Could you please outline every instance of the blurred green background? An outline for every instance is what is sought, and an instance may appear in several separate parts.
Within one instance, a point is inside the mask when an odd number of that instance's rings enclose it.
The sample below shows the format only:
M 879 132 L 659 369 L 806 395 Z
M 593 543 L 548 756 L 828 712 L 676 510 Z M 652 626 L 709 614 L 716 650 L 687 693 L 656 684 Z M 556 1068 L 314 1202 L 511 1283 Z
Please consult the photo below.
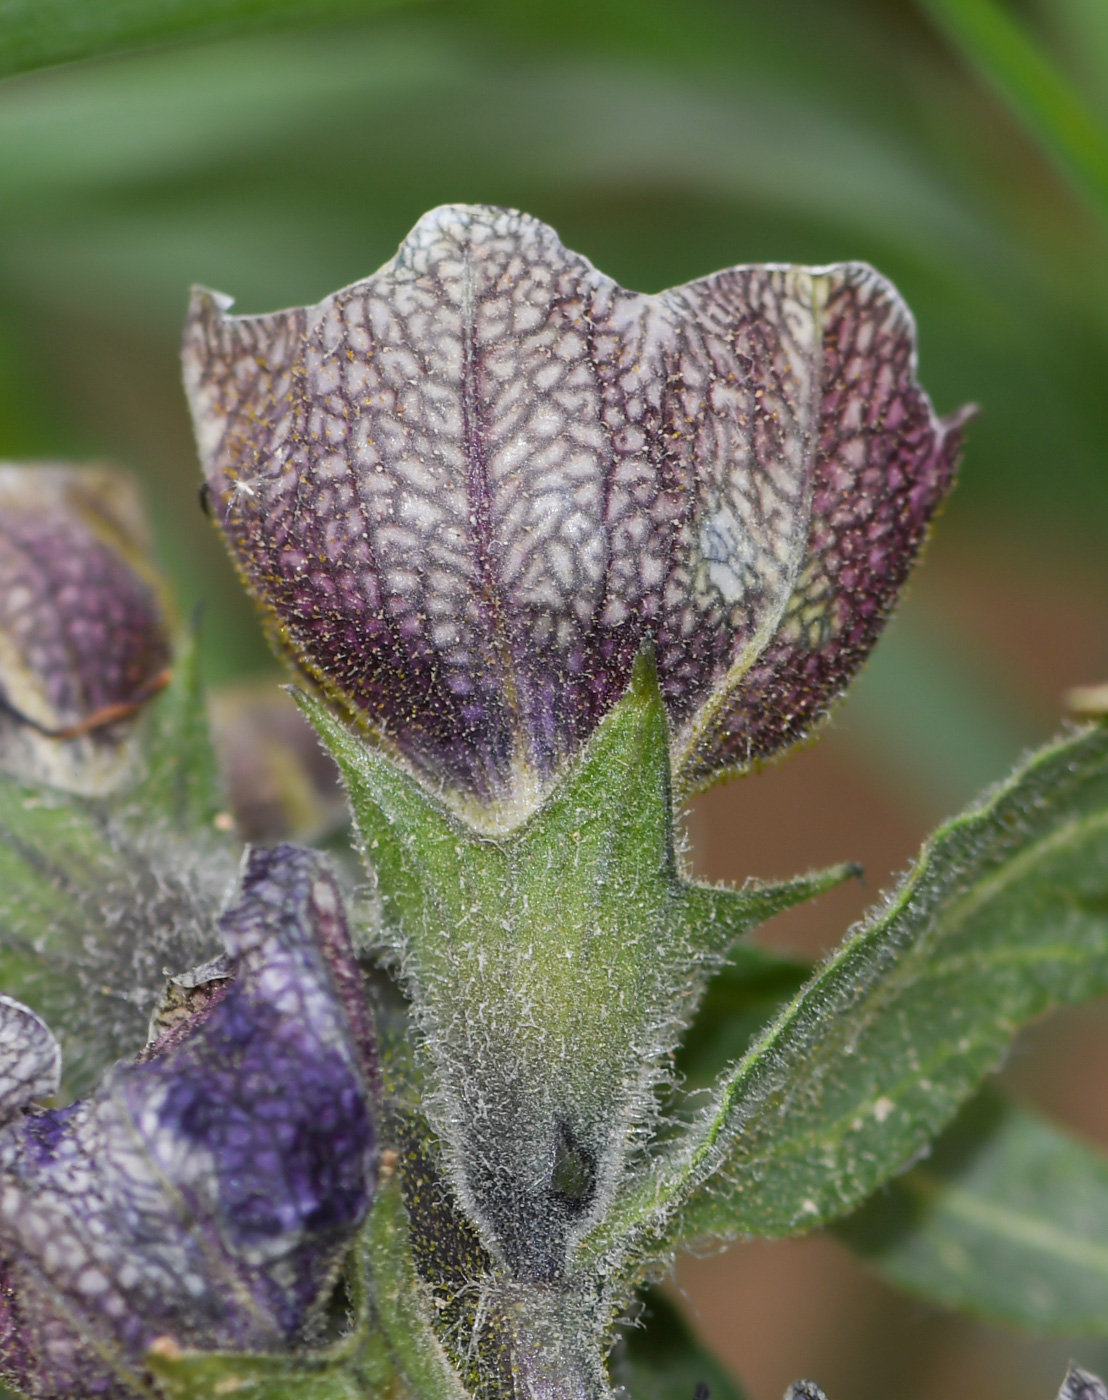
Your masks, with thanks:
M 697 867 L 714 876 L 783 875 L 821 858 L 862 857 L 872 873 L 869 895 L 846 893 L 781 936 L 810 950 L 829 944 L 936 818 L 964 801 L 1059 724 L 1066 687 L 1108 677 L 1108 0 L 828 0 L 489 0 L 324 4 L 253 0 L 0 0 L 0 73 L 151 40 L 146 49 L 15 75 L 0 85 L 0 458 L 110 458 L 145 481 L 161 557 L 184 610 L 205 603 L 208 676 L 220 685 L 271 667 L 254 618 L 197 503 L 197 473 L 175 356 L 190 283 L 229 292 L 247 313 L 316 299 L 380 266 L 424 209 L 451 200 L 516 205 L 554 224 L 568 244 L 628 286 L 651 291 L 737 262 L 869 260 L 897 282 L 919 319 L 922 378 L 941 413 L 977 401 L 962 478 L 913 593 L 824 744 L 775 771 L 708 796 L 689 821 Z M 770 1400 L 797 1372 L 811 1371 L 838 1400 L 900 1395 L 1048 1400 L 1068 1347 L 1023 1343 L 891 1298 L 831 1243 L 749 1249 L 681 1273 L 706 1333 L 745 1374 L 755 1400 Z M 1022 1050 L 1010 1078 L 1107 1143 L 1103 1028 L 1096 1012 L 1039 1036 L 1034 1075 Z M 158 48 L 199 16 L 235 36 Z M 1105 1348 L 1079 1353 L 1086 1364 L 1108 1366 Z

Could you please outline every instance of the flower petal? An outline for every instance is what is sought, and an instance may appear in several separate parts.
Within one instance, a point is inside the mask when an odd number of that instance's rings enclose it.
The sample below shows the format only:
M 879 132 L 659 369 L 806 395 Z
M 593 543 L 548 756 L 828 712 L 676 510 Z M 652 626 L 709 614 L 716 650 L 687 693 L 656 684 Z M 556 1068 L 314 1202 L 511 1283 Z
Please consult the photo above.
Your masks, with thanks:
M 34 1011 L 9 996 L 0 995 L 0 1124 L 5 1123 L 36 1100 L 53 1096 L 60 1087 L 61 1048 L 48 1026 Z
M 1108 1400 L 1108 1388 L 1098 1376 L 1080 1368 L 1071 1363 L 1059 1393 L 1058 1400 Z
M 915 328 L 910 313 L 891 285 L 864 264 L 848 264 L 804 273 L 817 344 L 811 361 L 813 416 L 802 432 L 810 447 L 805 465 L 762 481 L 757 498 L 748 497 L 746 541 L 763 537 L 754 557 L 781 560 L 782 570 L 764 590 L 765 604 L 745 628 L 732 622 L 736 642 L 724 667 L 716 666 L 711 694 L 676 739 L 675 768 L 682 788 L 701 787 L 725 770 L 742 770 L 800 740 L 843 692 L 872 649 L 925 540 L 931 519 L 952 484 L 968 408 L 940 422 L 916 380 Z M 701 284 L 708 302 L 726 301 L 726 272 Z M 720 592 L 744 547 L 738 545 L 716 569 Z M 756 455 L 766 464 L 783 461 L 783 450 L 771 446 Z M 777 319 L 797 324 L 801 317 L 783 306 Z M 716 509 L 732 519 L 737 513 L 726 499 Z M 718 517 L 703 512 L 701 528 Z M 800 498 L 788 497 L 789 481 Z
M 282 644 L 316 680 L 431 779 L 485 801 L 531 803 L 625 688 L 637 650 L 653 641 L 684 782 L 756 759 L 797 738 L 823 711 L 868 650 L 951 476 L 957 433 L 937 422 L 915 381 L 912 319 L 889 284 L 864 266 L 737 268 L 652 297 L 626 291 L 567 249 L 548 226 L 514 211 L 451 205 L 424 215 L 389 265 L 316 306 L 259 317 L 228 317 L 228 299 L 197 291 L 185 336 L 185 375 L 215 513 L 250 587 L 269 609 Z
M 123 475 L 103 470 L 61 466 L 23 467 L 0 464 L 0 767 L 27 777 L 81 792 L 101 792 L 127 771 L 123 746 L 131 718 L 165 680 L 169 654 L 164 615 L 153 574 L 143 560 L 145 531 L 133 486 Z
M 364 997 L 354 997 L 356 973 L 337 887 L 313 853 L 280 847 L 250 853 L 239 900 L 221 922 L 234 977 L 194 1020 L 190 1035 L 169 1030 L 147 1062 L 117 1065 L 92 1097 L 67 1108 L 32 1114 L 0 1131 L 0 1240 L 5 1288 L 0 1297 L 0 1358 L 18 1385 L 36 1396 L 58 1396 L 127 1389 L 156 1337 L 203 1348 L 279 1349 L 295 1341 L 330 1282 L 353 1232 L 365 1215 L 373 1189 L 374 1137 L 367 1082 L 371 1043 Z

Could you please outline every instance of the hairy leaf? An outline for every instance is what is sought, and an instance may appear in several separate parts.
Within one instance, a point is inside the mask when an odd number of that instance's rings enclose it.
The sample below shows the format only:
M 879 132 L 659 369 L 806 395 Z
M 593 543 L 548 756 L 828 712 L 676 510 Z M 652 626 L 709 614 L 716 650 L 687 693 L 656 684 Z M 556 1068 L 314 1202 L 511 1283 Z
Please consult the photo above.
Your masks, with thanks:
M 1041 1118 L 990 1092 L 973 1099 L 943 1135 L 925 1162 L 892 1182 L 857 1213 L 836 1226 L 836 1234 L 894 1283 L 931 1301 L 991 1320 L 1075 1335 L 1104 1335 L 1108 1330 L 1108 1158 Z
M 980 805 L 939 828 L 896 893 L 876 911 L 778 1018 L 719 1088 L 717 1097 L 684 1141 L 628 1192 L 608 1227 L 626 1229 L 653 1219 L 672 1245 L 707 1237 L 797 1234 L 846 1213 L 922 1150 L 996 1063 L 1017 1028 L 1053 1006 L 1087 998 L 1108 990 L 1108 728 L 1092 727 L 1063 738 L 1038 753 Z M 602 1230 L 587 1248 L 604 1247 Z
M 751 945 L 739 945 L 728 953 L 728 963 L 711 980 L 694 1021 L 685 1036 L 676 1057 L 676 1069 L 684 1089 L 693 1091 L 709 1087 L 729 1062 L 738 1060 L 777 1010 L 797 992 L 810 975 L 810 966 Z

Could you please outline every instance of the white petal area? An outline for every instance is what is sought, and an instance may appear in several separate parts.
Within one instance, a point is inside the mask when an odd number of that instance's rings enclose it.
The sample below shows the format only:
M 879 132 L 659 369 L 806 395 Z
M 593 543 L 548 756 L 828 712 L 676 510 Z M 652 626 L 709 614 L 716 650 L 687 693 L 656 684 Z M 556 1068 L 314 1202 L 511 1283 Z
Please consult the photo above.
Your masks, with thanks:
M 863 658 L 900 586 L 878 529 L 894 528 L 905 561 L 915 556 L 933 506 L 949 482 L 953 447 L 938 461 L 943 431 L 916 383 L 912 322 L 892 287 L 867 267 L 738 266 L 652 296 L 625 290 L 563 245 L 550 227 L 515 210 L 459 205 L 430 210 L 380 271 L 314 306 L 251 319 L 226 316 L 226 304 L 200 293 L 186 333 L 185 368 L 202 453 L 221 523 L 248 579 L 279 620 L 283 641 L 316 680 L 440 788 L 523 817 L 518 792 L 542 793 L 626 685 L 637 650 L 652 642 L 675 736 L 675 765 L 697 749 L 696 767 L 776 751 L 816 721 Z M 879 579 L 842 663 L 824 656 L 818 685 L 802 681 L 813 651 L 837 644 L 844 593 L 830 603 L 838 570 L 849 580 Z M 730 700 L 773 646 L 772 672 L 790 671 L 795 694 L 780 705 L 773 675 L 755 679 L 766 699 L 754 729 L 744 728 Z M 836 515 L 816 507 L 836 494 Z M 769 711 L 788 709 L 784 727 Z
M 9 996 L 0 994 L 0 1122 L 6 1122 L 36 1101 L 51 1097 L 57 1092 L 61 1073 L 61 1051 L 59 1043 L 45 1022 L 31 1009 Z

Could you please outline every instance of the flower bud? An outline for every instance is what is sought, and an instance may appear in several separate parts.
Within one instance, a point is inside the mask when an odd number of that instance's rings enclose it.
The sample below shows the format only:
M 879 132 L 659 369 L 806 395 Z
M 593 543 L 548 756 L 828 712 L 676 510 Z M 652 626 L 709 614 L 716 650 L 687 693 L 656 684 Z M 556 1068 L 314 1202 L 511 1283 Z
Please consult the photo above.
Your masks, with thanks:
M 127 741 L 135 714 L 166 681 L 169 653 L 163 612 L 154 575 L 144 561 L 145 530 L 134 489 L 126 478 L 110 471 L 59 466 L 25 467 L 0 465 L 0 769 L 70 790 L 95 794 L 113 786 L 127 772 Z
M 637 651 L 653 644 L 670 720 L 675 775 L 680 792 L 761 761 L 797 740 L 825 713 L 870 651 L 952 477 L 964 414 L 940 422 L 916 381 L 913 319 L 891 285 L 865 265 L 737 267 L 653 296 L 626 291 L 562 245 L 551 228 L 517 211 L 449 205 L 423 216 L 390 264 L 317 305 L 258 317 L 230 317 L 228 299 L 197 290 L 185 336 L 184 371 L 214 514 L 281 647 L 331 696 L 432 783 L 518 820 L 625 689 Z
M 126 1393 L 135 1386 L 150 1346 L 279 1350 L 296 1343 L 326 1291 L 372 1196 L 375 1162 L 371 1105 L 372 1036 L 337 886 L 313 853 L 286 846 L 249 853 L 238 900 L 221 920 L 228 971 L 188 1022 L 172 1024 L 136 1063 L 116 1065 L 90 1098 L 61 1109 L 30 1109 L 30 1100 L 57 1086 L 58 1046 L 34 1013 L 5 997 L 0 1003 L 0 1149 L 0 1366 L 21 1391 L 37 1398 Z

